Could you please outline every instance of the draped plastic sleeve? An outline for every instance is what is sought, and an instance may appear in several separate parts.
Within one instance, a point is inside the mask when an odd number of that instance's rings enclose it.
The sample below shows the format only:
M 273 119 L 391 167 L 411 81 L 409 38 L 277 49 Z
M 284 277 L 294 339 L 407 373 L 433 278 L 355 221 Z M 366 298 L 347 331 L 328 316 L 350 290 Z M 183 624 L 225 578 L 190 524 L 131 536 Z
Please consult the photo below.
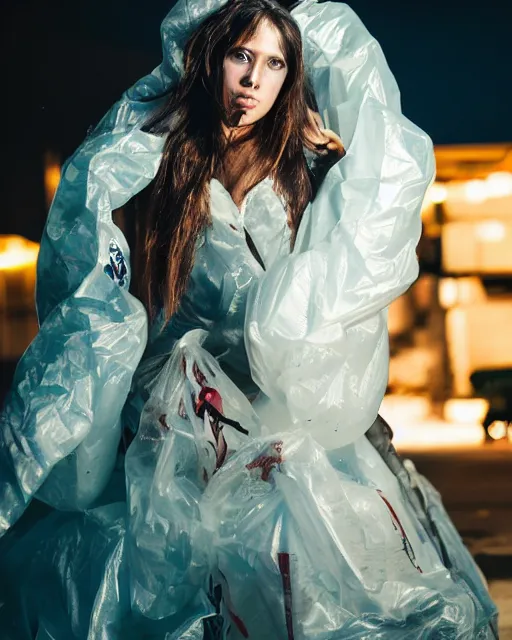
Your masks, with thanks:
M 434 157 L 430 138 L 401 114 L 398 89 L 380 48 L 351 9 L 347 5 L 306 1 L 293 12 L 304 37 L 305 56 L 319 108 L 326 124 L 341 136 L 348 154 L 330 170 L 317 195 L 304 214 L 294 251 L 272 266 L 251 293 L 246 318 L 246 343 L 253 377 L 272 404 L 284 406 L 292 423 L 305 425 L 321 444 L 331 449 L 345 445 L 364 433 L 373 423 L 386 389 L 388 368 L 387 306 L 410 286 L 418 274 L 416 247 L 421 231 L 420 208 L 434 172 Z
M 39 257 L 38 295 L 43 307 L 38 334 L 18 364 L 12 389 L 1 417 L 0 454 L 0 503 L 2 507 L 0 529 L 5 530 L 16 521 L 33 495 L 60 509 L 82 509 L 91 505 L 104 489 L 114 468 L 121 431 L 119 416 L 129 390 L 132 376 L 146 344 L 146 314 L 142 304 L 129 293 L 129 249 L 121 232 L 112 222 L 111 211 L 124 202 L 132 191 L 145 183 L 157 164 L 159 155 L 135 133 L 122 136 L 105 150 L 95 149 L 94 158 L 89 157 L 90 142 L 65 167 L 59 191 L 45 230 L 45 241 Z M 125 153 L 126 145 L 132 150 L 132 156 Z
M 18 519 L 33 495 L 60 509 L 83 509 L 94 503 L 108 482 L 115 463 L 120 436 L 120 413 L 129 391 L 132 377 L 144 350 L 147 338 L 146 315 L 142 304 L 129 293 L 130 271 L 129 248 L 121 231 L 112 221 L 112 213 L 144 188 L 155 176 L 161 157 L 162 139 L 143 132 L 141 128 L 178 80 L 182 71 L 182 48 L 192 30 L 209 14 L 224 3 L 219 0 L 196 1 L 182 0 L 175 5 L 162 24 L 163 63 L 130 88 L 111 109 L 63 168 L 61 181 L 46 224 L 38 260 L 36 301 L 40 327 L 39 333 L 19 362 L 11 392 L 0 419 L 0 535 Z

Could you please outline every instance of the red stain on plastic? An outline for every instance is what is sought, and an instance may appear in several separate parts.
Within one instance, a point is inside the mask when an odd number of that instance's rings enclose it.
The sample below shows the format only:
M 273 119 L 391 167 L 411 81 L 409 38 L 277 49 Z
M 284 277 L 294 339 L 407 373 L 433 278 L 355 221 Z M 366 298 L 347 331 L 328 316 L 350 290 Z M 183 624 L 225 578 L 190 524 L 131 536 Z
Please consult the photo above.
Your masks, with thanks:
M 244 638 L 249 638 L 249 634 L 245 625 L 241 619 L 235 614 L 230 610 L 229 611 L 230 616 L 237 628 Z
M 268 481 L 272 470 L 283 462 L 282 451 L 282 441 L 271 444 L 271 453 L 267 455 L 263 453 L 250 463 L 245 466 L 249 470 L 258 468 L 262 468 L 261 479 L 264 481 Z
M 288 640 L 294 640 L 293 622 L 292 613 L 292 592 L 291 581 L 290 558 L 289 554 L 283 552 L 278 554 L 278 564 L 282 579 L 284 597 L 285 611 L 285 615 Z
M 401 522 L 392 505 L 380 490 L 376 491 L 385 504 L 390 514 L 393 526 L 399 533 L 402 540 L 404 551 L 408 557 L 412 565 L 416 568 L 418 572 L 423 573 L 423 571 L 417 563 L 414 551 Z

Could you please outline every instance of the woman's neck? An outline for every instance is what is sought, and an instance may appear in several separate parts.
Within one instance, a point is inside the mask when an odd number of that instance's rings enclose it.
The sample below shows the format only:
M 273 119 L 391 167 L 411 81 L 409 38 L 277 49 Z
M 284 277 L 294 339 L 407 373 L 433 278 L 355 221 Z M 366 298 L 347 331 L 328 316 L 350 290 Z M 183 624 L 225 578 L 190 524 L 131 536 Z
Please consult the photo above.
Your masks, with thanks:
M 241 138 L 249 135 L 254 125 L 250 125 L 235 127 L 231 127 L 222 122 L 221 125 L 222 133 L 228 145 L 234 143 Z
M 235 204 L 240 208 L 245 194 L 251 183 L 251 168 L 254 164 L 254 158 L 256 150 L 254 140 L 249 139 L 239 143 L 235 142 L 228 142 L 223 153 L 221 165 L 217 176 L 216 176 L 230 194 Z

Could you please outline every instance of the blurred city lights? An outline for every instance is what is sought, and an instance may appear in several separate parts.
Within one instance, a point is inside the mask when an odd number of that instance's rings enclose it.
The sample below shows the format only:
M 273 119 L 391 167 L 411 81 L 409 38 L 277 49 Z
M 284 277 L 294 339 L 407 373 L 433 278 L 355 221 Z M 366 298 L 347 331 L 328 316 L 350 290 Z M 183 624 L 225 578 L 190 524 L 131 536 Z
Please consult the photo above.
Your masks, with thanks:
M 12 270 L 35 267 L 39 250 L 39 245 L 20 236 L 0 236 L 0 271 Z
M 475 232 L 478 239 L 484 242 L 501 242 L 506 236 L 506 226 L 502 222 L 494 220 L 496 221 L 487 221 L 479 223 L 475 227 Z

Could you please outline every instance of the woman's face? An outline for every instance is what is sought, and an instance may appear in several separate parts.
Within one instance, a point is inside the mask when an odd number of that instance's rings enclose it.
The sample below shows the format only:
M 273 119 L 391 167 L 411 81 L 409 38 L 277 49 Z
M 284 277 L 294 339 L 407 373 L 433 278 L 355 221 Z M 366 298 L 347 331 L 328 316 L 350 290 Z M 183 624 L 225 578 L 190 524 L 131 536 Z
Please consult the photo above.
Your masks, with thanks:
M 224 59 L 223 70 L 223 103 L 229 120 L 235 126 L 245 126 L 255 123 L 266 115 L 275 103 L 287 75 L 287 67 L 284 55 L 281 48 L 279 33 L 271 23 L 263 21 L 251 39 L 230 50 Z

